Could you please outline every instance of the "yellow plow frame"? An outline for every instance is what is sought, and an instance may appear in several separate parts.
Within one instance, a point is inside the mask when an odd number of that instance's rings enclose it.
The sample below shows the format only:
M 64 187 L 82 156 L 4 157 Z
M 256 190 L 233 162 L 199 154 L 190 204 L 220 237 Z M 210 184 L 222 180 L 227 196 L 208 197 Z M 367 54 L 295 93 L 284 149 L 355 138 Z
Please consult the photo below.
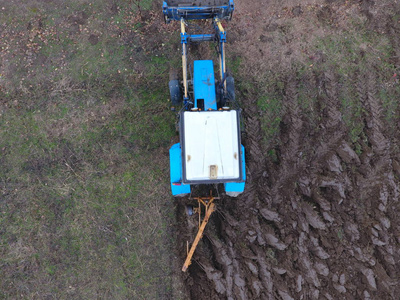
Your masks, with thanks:
M 187 256 L 184 264 L 181 271 L 185 272 L 188 268 L 191 263 L 192 257 L 203 235 L 204 230 L 208 222 L 211 215 L 215 210 L 215 204 L 212 202 L 216 199 L 219 199 L 219 197 L 213 197 L 210 191 L 210 196 L 206 197 L 194 197 L 198 202 L 198 208 L 195 208 L 195 212 L 199 214 L 199 229 L 195 239 L 189 251 L 187 244 Z M 205 214 L 203 220 L 201 220 L 202 206 L 204 206 L 205 210 Z

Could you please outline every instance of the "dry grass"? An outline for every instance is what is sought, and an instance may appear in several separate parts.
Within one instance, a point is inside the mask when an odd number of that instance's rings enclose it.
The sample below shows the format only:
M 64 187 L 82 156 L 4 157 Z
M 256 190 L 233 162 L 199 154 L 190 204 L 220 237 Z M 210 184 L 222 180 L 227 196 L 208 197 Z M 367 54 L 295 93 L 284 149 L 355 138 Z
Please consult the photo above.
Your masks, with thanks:
M 239 98 L 251 97 L 257 99 L 264 135 L 264 141 L 268 150 L 274 149 L 279 142 L 280 123 L 286 112 L 283 106 L 285 90 L 284 85 L 288 77 L 295 76 L 298 83 L 297 90 L 299 106 L 303 117 L 309 125 L 316 128 L 319 122 L 318 113 L 326 107 L 326 103 L 317 99 L 325 92 L 323 82 L 315 82 L 328 71 L 337 74 L 339 99 L 343 105 L 340 109 L 350 137 L 356 149 L 361 138 L 364 125 L 361 121 L 362 105 L 357 89 L 357 76 L 374 71 L 379 89 L 377 95 L 384 105 L 383 113 L 388 121 L 388 130 L 392 133 L 396 131 L 398 105 L 396 100 L 399 94 L 398 77 L 399 60 L 397 54 L 399 48 L 398 35 L 399 26 L 398 19 L 398 8 L 390 1 L 383 1 L 369 8 L 368 3 L 340 2 L 327 5 L 324 1 L 306 1 L 299 6 L 297 1 L 286 1 L 285 5 L 278 1 L 272 1 L 262 20 L 257 20 L 257 8 L 249 15 L 241 15 L 240 4 L 228 38 L 231 37 L 228 54 L 233 62 L 243 53 L 247 53 L 247 60 L 241 59 L 236 75 Z M 370 9 L 374 14 L 367 14 Z M 251 8 L 245 10 L 252 12 Z
M 174 247 L 171 227 L 174 222 L 174 205 L 168 182 L 168 146 L 175 135 L 174 117 L 168 110 L 168 91 L 166 87 L 168 60 L 161 44 L 170 49 L 170 29 L 164 28 L 165 34 L 157 40 L 147 41 L 148 32 L 161 25 L 161 20 L 151 12 L 159 8 L 159 4 L 141 0 L 141 17 L 136 14 L 136 5 L 127 1 L 115 1 L 96 3 L 89 1 L 57 1 L 47 4 L 32 0 L 17 8 L 10 3 L 4 5 L 6 13 L 0 17 L 2 26 L 0 77 L 0 187 L 0 298 L 11 299 L 23 298 L 30 299 L 171 299 L 177 293 L 173 290 L 174 268 L 171 262 Z

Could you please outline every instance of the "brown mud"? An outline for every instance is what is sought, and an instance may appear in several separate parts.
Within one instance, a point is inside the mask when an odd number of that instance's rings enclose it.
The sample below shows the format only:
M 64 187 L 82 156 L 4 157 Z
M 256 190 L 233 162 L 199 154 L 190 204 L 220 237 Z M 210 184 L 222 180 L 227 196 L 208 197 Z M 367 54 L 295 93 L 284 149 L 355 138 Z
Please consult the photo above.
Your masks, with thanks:
M 350 78 L 362 107 L 360 119 L 363 137 L 359 149 L 355 149 L 342 115 L 343 109 L 340 96 L 345 88 L 333 70 L 320 71 L 301 76 L 294 71 L 283 77 L 283 117 L 280 125 L 276 161 L 268 158 L 266 146 L 262 141 L 262 131 L 256 93 L 244 88 L 240 90 L 246 134 L 243 140 L 246 150 L 247 179 L 245 192 L 236 199 L 223 196 L 218 202 L 218 211 L 213 214 L 187 273 L 182 274 L 191 299 L 396 299 L 400 293 L 400 197 L 399 124 L 392 130 L 382 114 L 383 104 L 379 97 L 376 66 L 371 61 L 369 70 L 361 69 Z M 178 249 L 185 249 L 187 241 L 193 241 L 196 229 L 196 216 L 192 220 L 185 215 L 183 203 L 178 210 L 179 235 Z M 300 84 L 313 88 L 315 101 L 313 123 L 305 116 L 305 109 L 298 104 L 298 88 Z M 256 42 L 249 39 L 247 48 L 240 36 L 243 25 L 234 30 L 235 43 L 245 59 L 258 52 L 268 54 L 263 48 L 256 50 Z M 361 1 L 360 12 L 371 18 L 376 17 L 378 8 L 368 1 Z M 243 15 L 263 14 L 242 4 L 238 22 L 242 25 L 249 24 Z M 293 4 L 293 10 L 287 10 L 291 18 L 301 16 L 306 9 L 294 5 L 294 1 L 283 1 L 287 5 Z M 315 13 L 316 18 L 328 23 L 332 10 L 328 7 Z M 270 15 L 265 14 L 267 26 L 261 41 L 267 41 L 268 29 L 275 30 Z M 387 31 L 395 46 L 398 41 L 399 28 L 388 27 Z M 282 65 L 290 65 L 290 57 L 281 59 Z M 279 6 L 279 1 L 271 1 L 271 7 Z M 313 4 L 324 1 L 307 1 Z M 338 16 L 334 21 L 341 24 Z

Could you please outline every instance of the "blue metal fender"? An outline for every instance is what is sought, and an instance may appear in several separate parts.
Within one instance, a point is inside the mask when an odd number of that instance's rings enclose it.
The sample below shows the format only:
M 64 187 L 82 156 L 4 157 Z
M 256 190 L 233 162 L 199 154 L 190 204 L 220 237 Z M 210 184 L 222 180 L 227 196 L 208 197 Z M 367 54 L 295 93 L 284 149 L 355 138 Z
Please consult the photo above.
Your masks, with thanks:
M 229 182 L 224 184 L 226 194 L 231 197 L 236 197 L 244 191 L 245 185 L 246 176 L 245 163 L 245 150 L 243 145 L 241 145 L 242 165 L 242 174 L 243 182 Z
M 182 168 L 181 149 L 180 142 L 172 146 L 169 151 L 170 155 L 170 176 L 171 188 L 173 196 L 178 197 L 182 197 L 190 193 L 190 185 L 186 185 L 182 184 Z

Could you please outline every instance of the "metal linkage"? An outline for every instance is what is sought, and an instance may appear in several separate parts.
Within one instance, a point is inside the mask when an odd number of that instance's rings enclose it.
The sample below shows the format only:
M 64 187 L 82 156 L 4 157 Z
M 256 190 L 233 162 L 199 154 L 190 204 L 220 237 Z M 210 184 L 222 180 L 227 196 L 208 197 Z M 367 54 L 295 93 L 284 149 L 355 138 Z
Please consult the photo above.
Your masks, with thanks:
M 182 54 L 182 61 L 183 75 L 184 95 L 184 103 L 186 104 L 189 99 L 188 94 L 187 75 L 187 40 L 188 34 L 186 33 L 184 20 L 182 17 L 181 22 L 181 34 Z
M 183 84 L 184 88 L 184 103 L 185 107 L 189 101 L 189 97 L 188 92 L 189 92 L 188 79 L 188 69 L 187 54 L 188 44 L 191 42 L 216 41 L 218 41 L 219 45 L 218 49 L 220 66 L 220 79 L 221 85 L 223 82 L 225 97 L 226 95 L 226 73 L 225 54 L 226 32 L 221 23 L 220 19 L 216 16 L 213 20 L 213 22 L 215 33 L 213 34 L 189 34 L 186 30 L 185 18 L 181 18 L 181 33 L 182 55 Z
M 206 197 L 195 197 L 194 199 L 198 200 L 199 207 L 195 209 L 195 212 L 199 214 L 199 229 L 195 239 L 190 249 L 187 254 L 187 257 L 181 271 L 185 272 L 188 268 L 191 263 L 192 257 L 203 235 L 203 233 L 211 215 L 215 210 L 215 205 L 213 201 L 220 198 L 218 197 L 213 197 L 210 190 L 210 196 Z M 201 222 L 201 214 L 202 210 L 201 208 L 203 205 L 205 208 L 205 214 L 203 219 Z
M 220 34 L 216 35 L 218 36 L 219 44 L 219 52 L 220 68 L 220 72 L 221 82 L 224 82 L 224 90 L 226 94 L 226 74 L 225 57 L 224 53 L 225 49 L 226 37 L 226 32 L 223 27 L 220 21 L 220 19 L 216 18 L 214 20 L 214 24 L 216 32 Z
M 194 19 L 211 19 L 215 17 L 222 19 L 231 19 L 234 9 L 234 4 L 233 0 L 205 1 L 198 1 L 192 0 L 184 1 L 180 1 L 163 0 L 163 11 L 165 22 L 168 23 L 172 20 L 176 20 L 178 21 L 182 18 L 187 20 Z

